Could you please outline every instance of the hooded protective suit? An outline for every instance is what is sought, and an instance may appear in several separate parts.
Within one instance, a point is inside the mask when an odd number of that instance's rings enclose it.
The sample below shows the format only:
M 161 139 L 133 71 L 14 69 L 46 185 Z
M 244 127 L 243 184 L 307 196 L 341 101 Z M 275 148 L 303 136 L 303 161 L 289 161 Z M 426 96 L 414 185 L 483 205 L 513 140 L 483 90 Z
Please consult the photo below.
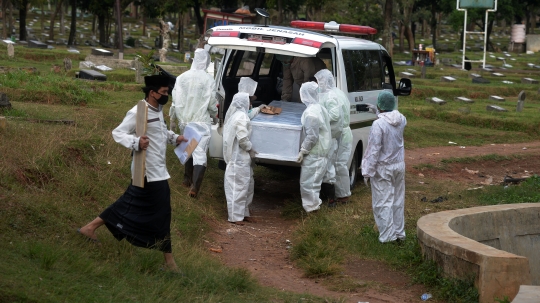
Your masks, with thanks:
M 173 103 L 170 110 L 171 119 L 178 121 L 180 129 L 183 130 L 186 124 L 192 122 L 205 123 L 207 130 L 206 134 L 202 138 L 192 155 L 194 165 L 202 165 L 206 166 L 207 161 L 206 157 L 210 136 L 210 125 L 212 118 L 218 114 L 217 101 L 215 98 L 215 84 L 214 79 L 205 71 L 210 62 L 210 57 L 207 51 L 198 48 L 195 52 L 194 59 L 190 70 L 177 77 L 176 83 L 172 93 Z
M 239 82 L 238 87 L 238 92 L 241 93 L 248 93 L 249 97 L 254 96 L 258 83 L 250 78 L 248 77 L 242 77 Z M 260 111 L 261 109 L 259 107 L 255 107 L 248 110 L 248 116 L 250 120 L 254 118 Z M 229 108 L 226 115 L 225 121 L 226 121 L 228 117 L 232 115 L 233 114 L 229 114 L 231 110 L 231 106 Z
M 390 109 L 390 111 L 380 113 L 377 120 L 372 125 L 367 146 L 362 163 L 362 172 L 363 176 L 371 179 L 372 199 L 374 217 L 379 230 L 379 241 L 383 243 L 405 238 L 404 221 L 405 181 L 404 145 L 403 132 L 407 122 L 405 117 L 399 111 Z M 382 92 L 379 96 L 379 100 L 384 99 L 389 100 L 395 96 L 388 92 Z M 384 106 L 388 108 L 394 108 L 395 103 L 391 106 Z
M 223 133 L 223 151 L 224 159 L 227 164 L 224 180 L 224 185 L 227 202 L 228 214 L 228 221 L 233 222 L 243 221 L 245 217 L 250 217 L 249 206 L 253 200 L 254 186 L 253 171 L 251 165 L 251 160 L 250 151 L 252 151 L 252 145 L 249 139 L 251 132 L 251 124 L 247 112 L 249 105 L 249 94 L 240 92 L 234 95 L 229 111 L 234 110 L 234 113 L 225 121 Z
M 342 109 L 343 117 L 343 123 L 341 137 L 338 146 L 335 163 L 336 180 L 335 187 L 335 196 L 339 199 L 351 196 L 350 185 L 349 170 L 347 166 L 352 150 L 352 132 L 350 128 L 350 103 L 347 95 L 341 90 L 335 86 L 335 82 L 333 77 L 328 78 L 328 84 L 331 88 L 331 90 L 337 97 Z
M 322 202 L 319 196 L 322 180 L 326 172 L 327 162 L 327 157 L 331 147 L 331 137 L 328 113 L 325 108 L 318 104 L 317 84 L 313 82 L 307 82 L 302 85 L 300 89 L 301 100 L 307 107 L 303 113 L 301 119 L 305 137 L 301 145 L 298 161 L 302 163 L 301 167 L 300 186 L 303 207 L 307 213 L 319 209 Z
M 328 199 L 331 205 L 329 206 L 335 206 L 335 196 L 336 170 L 335 164 L 337 156 L 337 152 L 341 139 L 343 124 L 343 118 L 344 114 L 342 108 L 338 95 L 331 89 L 335 87 L 333 75 L 328 69 L 322 69 L 315 74 L 319 87 L 319 103 L 327 110 L 329 115 L 332 139 L 332 145 L 328 157 L 327 170 L 323 178 L 322 189 L 323 196 Z
M 210 140 L 210 125 L 212 118 L 217 116 L 218 113 L 214 79 L 206 71 L 210 61 L 210 57 L 207 51 L 203 49 L 196 49 L 194 59 L 190 70 L 177 77 L 176 83 L 172 93 L 173 102 L 170 110 L 171 128 L 177 120 L 181 133 L 187 123 L 198 123 L 203 128 L 201 139 L 192 154 L 192 158 L 187 162 L 185 168 L 184 185 L 191 186 L 189 194 L 192 198 L 197 196 L 204 176 L 207 163 L 207 152 Z

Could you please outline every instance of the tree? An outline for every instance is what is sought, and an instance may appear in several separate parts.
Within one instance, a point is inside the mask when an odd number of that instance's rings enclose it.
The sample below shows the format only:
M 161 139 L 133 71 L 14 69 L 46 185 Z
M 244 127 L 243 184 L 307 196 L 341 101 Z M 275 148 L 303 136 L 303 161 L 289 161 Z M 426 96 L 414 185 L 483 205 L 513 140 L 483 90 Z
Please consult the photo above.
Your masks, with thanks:
M 54 40 L 54 29 L 56 16 L 57 16 L 62 7 L 63 1 L 65 0 L 58 0 L 54 13 L 51 14 L 50 24 L 49 35 L 49 40 Z
M 77 4 L 77 0 L 71 0 L 71 14 L 70 27 L 70 31 L 67 45 L 70 46 L 74 45 L 75 41 L 76 27 L 76 18 Z
M 391 26 L 392 22 L 393 0 L 386 0 L 384 11 L 384 16 L 383 37 L 383 45 L 389 53 L 389 54 L 392 58 L 393 54 L 392 31 Z
M 26 29 L 26 22 L 28 7 L 29 1 L 27 0 L 15 0 L 14 3 L 18 8 L 19 10 L 19 40 L 21 41 L 25 41 L 27 40 Z M 7 0 L 2 0 L 2 2 L 7 2 Z

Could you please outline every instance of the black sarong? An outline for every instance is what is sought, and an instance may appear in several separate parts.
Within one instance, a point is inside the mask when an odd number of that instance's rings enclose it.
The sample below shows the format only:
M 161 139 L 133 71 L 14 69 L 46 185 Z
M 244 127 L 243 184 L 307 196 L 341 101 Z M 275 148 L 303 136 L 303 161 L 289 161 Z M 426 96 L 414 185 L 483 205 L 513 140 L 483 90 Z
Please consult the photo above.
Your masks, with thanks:
M 170 189 L 167 180 L 152 182 L 147 182 L 145 177 L 144 189 L 131 184 L 120 198 L 101 213 L 99 217 L 104 220 L 107 227 L 116 239 L 120 241 L 124 238 L 132 244 L 136 246 L 155 249 L 168 253 L 172 252 L 170 237 L 171 207 L 170 204 Z

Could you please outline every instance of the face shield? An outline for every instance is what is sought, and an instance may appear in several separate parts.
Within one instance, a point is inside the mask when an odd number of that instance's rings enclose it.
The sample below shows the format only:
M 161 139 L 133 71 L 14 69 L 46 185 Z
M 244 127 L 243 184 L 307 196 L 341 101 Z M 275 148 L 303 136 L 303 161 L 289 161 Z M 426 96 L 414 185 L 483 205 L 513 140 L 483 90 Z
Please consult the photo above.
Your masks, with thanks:
M 318 85 L 314 82 L 305 82 L 307 83 L 303 83 L 300 89 L 299 94 L 300 92 L 301 101 L 307 106 L 318 103 Z

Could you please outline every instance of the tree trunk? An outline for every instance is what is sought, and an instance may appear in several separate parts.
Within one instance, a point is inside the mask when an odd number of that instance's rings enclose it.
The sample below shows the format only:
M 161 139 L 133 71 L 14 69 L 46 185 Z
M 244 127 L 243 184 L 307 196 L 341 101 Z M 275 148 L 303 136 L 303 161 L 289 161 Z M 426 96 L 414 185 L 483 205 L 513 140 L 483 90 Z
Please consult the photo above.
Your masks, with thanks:
M 432 42 L 433 48 L 437 49 L 436 42 L 437 38 L 437 34 L 436 29 L 437 29 L 436 6 L 436 2 L 434 1 L 432 2 L 431 13 L 431 24 Z
M 13 15 L 14 9 L 13 4 L 12 2 L 8 2 L 9 4 L 9 10 L 10 12 L 8 16 L 10 18 L 8 19 L 9 25 L 9 35 L 10 37 L 13 33 L 15 29 L 14 26 L 14 20 Z
M 123 29 L 122 16 L 121 9 L 120 0 L 116 0 L 117 21 L 117 35 L 116 40 L 118 44 L 119 48 L 119 53 L 123 53 L 124 52 L 123 39 Z
M 405 31 L 408 42 L 408 49 L 411 54 L 414 48 L 414 37 L 413 32 L 409 26 L 407 25 L 405 25 Z
M 147 35 L 146 32 L 146 15 L 143 11 L 142 15 L 142 19 L 143 23 L 142 28 L 142 36 L 146 36 Z
M 41 32 L 44 32 L 44 22 L 45 18 L 44 11 L 44 7 L 42 3 L 41 5 L 41 9 L 40 22 Z
M 76 28 L 76 18 L 77 4 L 77 0 L 71 0 L 71 16 L 70 31 L 68 41 L 68 46 L 72 46 L 75 44 Z
M 496 18 L 491 18 L 488 23 L 486 37 L 486 50 L 490 49 L 491 46 L 491 50 L 494 50 L 494 48 L 490 40 L 490 36 L 492 32 L 493 26 L 495 19 Z
M 92 25 L 92 32 L 93 36 L 96 36 L 96 27 L 97 15 L 93 14 Z
M 64 5 L 62 5 L 60 12 L 60 26 L 59 33 L 63 35 L 65 34 L 64 21 L 65 17 L 64 12 Z
M 21 6 L 19 9 L 19 40 L 22 41 L 26 41 L 27 39 L 26 30 L 26 26 L 27 8 L 28 0 L 22 0 L 21 2 Z M 7 0 L 2 0 L 5 1 Z
M 177 49 L 181 52 L 185 51 L 184 50 L 184 33 L 183 28 L 184 28 L 183 24 L 184 20 L 184 13 L 180 13 L 179 16 L 177 25 L 178 31 L 178 42 Z
M 392 21 L 393 1 L 394 0 L 386 0 L 385 6 L 384 17 L 383 41 L 383 46 L 386 48 L 391 58 L 393 55 L 392 30 L 391 25 Z
M 49 40 L 54 40 L 54 30 L 55 20 L 57 15 L 61 9 L 61 8 L 63 1 L 64 0 L 59 0 L 57 4 L 54 12 L 51 16 L 50 23 L 49 36 Z
M 277 0 L 278 12 L 278 16 L 277 25 L 281 25 L 283 22 L 283 9 L 282 0 Z
M 101 15 L 98 15 L 97 20 L 98 18 L 98 25 L 99 39 L 99 43 L 102 44 L 106 43 L 106 30 L 105 25 L 106 27 L 105 20 L 105 16 Z
M 400 44 L 399 49 L 400 53 L 403 53 L 404 51 L 404 37 L 405 27 L 403 23 L 404 22 L 400 22 L 400 34 L 399 38 Z
M 200 0 L 194 0 L 193 3 L 194 3 L 193 7 L 194 9 L 194 13 L 197 21 L 197 25 L 198 31 L 200 35 L 203 35 L 205 30 L 204 27 L 204 21 L 201 15 L 201 7 L 199 1 Z
M 1 4 L 2 10 L 2 37 L 5 39 L 7 39 L 7 20 L 6 16 L 7 6 L 7 2 L 6 0 L 2 0 Z

